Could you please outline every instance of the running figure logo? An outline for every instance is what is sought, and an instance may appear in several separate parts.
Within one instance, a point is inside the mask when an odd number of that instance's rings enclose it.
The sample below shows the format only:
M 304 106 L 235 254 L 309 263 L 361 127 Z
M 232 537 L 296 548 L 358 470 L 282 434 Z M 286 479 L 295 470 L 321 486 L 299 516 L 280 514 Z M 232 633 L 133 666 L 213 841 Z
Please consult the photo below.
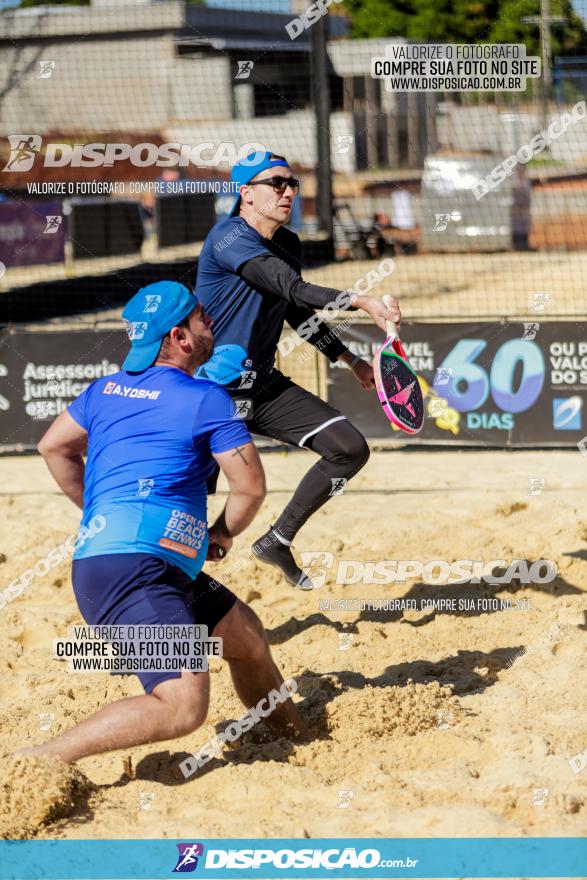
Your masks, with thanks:
M 341 477 L 331 478 L 331 489 L 329 493 L 329 497 L 331 497 L 342 494 L 347 482 L 347 478 Z
M 448 413 L 448 404 L 446 398 L 436 397 L 430 399 L 428 403 L 428 415 L 432 418 L 442 418 Z
M 59 229 L 62 223 L 62 215 L 46 215 L 46 226 L 44 232 L 50 234 L 55 234 Z
M 143 313 L 155 313 L 158 309 L 161 302 L 161 295 L 145 295 L 146 304 Z
M 313 582 L 315 589 L 324 585 L 329 570 L 332 566 L 335 558 L 331 552 L 313 551 L 305 551 L 300 553 L 303 569 L 305 570 L 308 577 Z
M 545 292 L 531 292 L 529 295 L 529 308 L 531 312 L 543 312 L 545 311 L 550 299 L 549 293 Z
M 35 159 L 41 148 L 42 140 L 41 136 L 33 134 L 26 135 L 21 134 L 8 136 L 11 148 L 11 154 L 9 160 L 3 169 L 3 172 L 12 171 L 24 172 L 28 171 L 32 168 Z
M 240 399 L 235 401 L 235 409 L 234 418 L 245 419 L 249 418 L 251 413 L 253 400 L 249 399 Z
M 534 340 L 538 332 L 540 325 L 538 322 L 523 322 L 524 332 L 521 340 Z
M 436 386 L 446 385 L 449 384 L 453 372 L 451 367 L 438 367 L 436 373 L 433 384 Z
M 256 371 L 252 370 L 245 370 L 241 372 L 240 383 L 237 389 L 242 389 L 246 390 L 252 387 L 256 378 Z
M 179 853 L 177 863 L 173 871 L 175 873 L 186 873 L 195 871 L 198 864 L 198 858 L 202 856 L 204 851 L 204 845 L 201 843 L 178 843 L 177 846 Z
M 149 478 L 144 479 L 138 479 L 138 486 L 137 497 L 148 497 L 150 494 L 154 486 L 154 480 Z
M 254 67 L 254 62 L 250 60 L 243 60 L 241 61 L 237 61 L 238 66 L 238 70 L 235 76 L 235 79 L 243 80 L 248 79 Z
M 40 70 L 36 78 L 44 78 L 42 79 L 50 78 L 56 66 L 56 61 L 39 61 Z
M 148 322 L 135 321 L 131 322 L 123 318 L 123 322 L 130 341 L 143 338 L 144 334 L 148 327 Z
M 451 213 L 435 213 L 435 224 L 432 231 L 445 231 L 448 227 L 448 223 L 452 221 L 458 221 L 462 218 L 460 212 L 455 211 Z
M 335 140 L 335 154 L 345 154 L 349 152 L 354 140 L 353 136 L 349 135 L 345 135 L 341 136 L 337 136 Z

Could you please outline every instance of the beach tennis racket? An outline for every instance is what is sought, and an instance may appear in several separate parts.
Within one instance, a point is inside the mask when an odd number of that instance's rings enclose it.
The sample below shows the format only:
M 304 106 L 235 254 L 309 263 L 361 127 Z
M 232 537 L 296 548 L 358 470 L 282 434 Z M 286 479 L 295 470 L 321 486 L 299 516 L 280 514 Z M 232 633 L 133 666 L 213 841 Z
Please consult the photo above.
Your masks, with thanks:
M 394 323 L 390 321 L 387 324 L 387 337 L 375 354 L 373 365 L 377 393 L 384 412 L 393 425 L 409 434 L 416 434 L 422 429 L 424 418 L 424 402 L 417 376 L 407 358 Z

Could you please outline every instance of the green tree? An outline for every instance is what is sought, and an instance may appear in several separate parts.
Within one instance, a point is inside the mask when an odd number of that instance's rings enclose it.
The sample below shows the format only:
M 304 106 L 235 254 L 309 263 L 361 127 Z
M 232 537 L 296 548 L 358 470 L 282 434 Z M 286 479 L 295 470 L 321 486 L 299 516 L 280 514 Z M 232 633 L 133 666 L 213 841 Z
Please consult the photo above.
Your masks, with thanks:
M 413 0 L 396 0 L 392 2 L 388 0 L 345 0 L 344 8 L 350 15 L 352 27 L 352 36 L 358 38 L 373 38 L 406 34 L 408 19 L 413 10 Z
M 495 42 L 524 43 L 529 54 L 539 54 L 539 31 L 538 26 L 522 22 L 523 16 L 535 16 L 540 14 L 540 0 L 433 0 L 372 0 L 345 0 L 344 7 L 351 19 L 351 36 L 357 38 L 395 36 L 423 42 Z M 552 0 L 550 14 L 565 19 L 564 23 L 552 28 L 552 55 L 576 54 L 587 49 L 587 34 L 583 20 L 575 11 L 571 0 Z

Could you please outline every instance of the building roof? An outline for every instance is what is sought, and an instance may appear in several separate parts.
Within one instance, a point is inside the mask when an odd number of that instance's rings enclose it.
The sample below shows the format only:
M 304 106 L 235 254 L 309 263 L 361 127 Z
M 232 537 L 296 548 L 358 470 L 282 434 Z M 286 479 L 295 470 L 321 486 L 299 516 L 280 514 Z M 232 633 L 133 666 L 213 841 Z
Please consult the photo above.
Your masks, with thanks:
M 341 77 L 350 76 L 363 76 L 370 73 L 371 67 L 371 62 L 373 58 L 386 56 L 386 46 L 392 44 L 402 45 L 409 43 L 407 39 L 387 37 L 389 38 L 359 39 L 339 42 L 331 41 L 328 45 L 328 53 L 336 73 Z
M 311 32 L 307 29 L 294 40 L 290 39 L 285 27 L 295 16 L 291 14 L 256 12 L 243 13 L 242 9 L 219 8 L 193 4 L 187 4 L 185 26 L 195 37 L 200 35 L 222 41 L 221 48 L 251 48 L 288 50 L 292 51 L 309 50 L 311 43 Z M 326 19 L 329 38 L 346 36 L 350 28 L 347 19 L 339 15 L 327 15 Z M 182 34 L 182 41 L 187 38 Z
M 245 13 L 238 9 L 209 7 L 177 0 L 155 0 L 149 3 L 113 2 L 111 6 L 101 3 L 95 6 L 42 6 L 4 10 L 0 15 L 0 40 L 35 40 L 45 37 L 91 35 L 114 33 L 119 34 L 155 31 L 177 35 L 178 40 L 185 43 L 192 37 L 195 45 L 212 45 L 218 48 L 248 48 L 310 51 L 311 33 L 308 29 L 292 41 L 284 27 L 296 16 L 288 14 L 253 11 Z M 348 20 L 340 15 L 327 15 L 326 19 L 329 38 L 346 36 L 349 29 Z

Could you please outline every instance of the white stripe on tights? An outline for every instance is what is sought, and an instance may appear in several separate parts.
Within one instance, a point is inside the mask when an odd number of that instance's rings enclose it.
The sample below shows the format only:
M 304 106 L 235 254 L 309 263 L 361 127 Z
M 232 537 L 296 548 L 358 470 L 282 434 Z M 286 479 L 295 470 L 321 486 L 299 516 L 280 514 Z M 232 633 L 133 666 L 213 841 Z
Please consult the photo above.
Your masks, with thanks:
M 300 447 L 304 445 L 308 439 L 319 432 L 323 429 L 332 424 L 347 417 L 343 415 L 340 415 L 329 420 L 312 430 L 303 437 L 298 444 Z

